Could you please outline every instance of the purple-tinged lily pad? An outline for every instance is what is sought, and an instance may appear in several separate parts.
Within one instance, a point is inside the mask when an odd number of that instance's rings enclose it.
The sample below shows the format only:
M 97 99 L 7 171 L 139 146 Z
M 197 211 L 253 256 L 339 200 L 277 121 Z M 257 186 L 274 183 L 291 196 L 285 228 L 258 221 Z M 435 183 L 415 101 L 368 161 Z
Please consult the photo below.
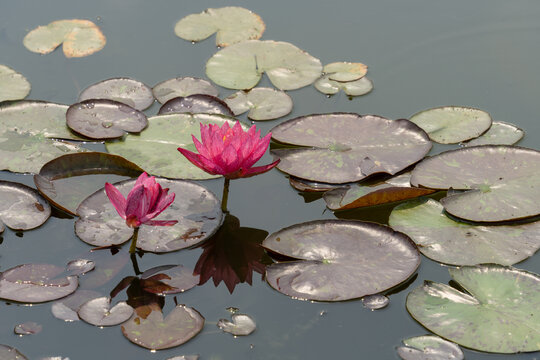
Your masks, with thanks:
M 249 316 L 245 314 L 240 314 L 236 313 L 231 316 L 231 321 L 225 319 L 221 319 L 217 322 L 217 326 L 222 330 L 235 336 L 245 336 L 249 335 L 256 330 L 256 324 L 254 320 Z
M 379 293 L 401 283 L 411 276 L 420 264 L 420 256 L 414 244 L 407 236 L 388 227 L 369 222 L 333 220 L 319 220 L 291 226 L 272 234 L 263 242 L 263 246 L 272 252 L 297 259 L 293 261 L 279 262 L 266 267 L 266 279 L 273 288 L 293 298 L 323 301 L 341 301 Z
M 133 308 L 125 302 L 119 302 L 111 308 L 110 306 L 111 299 L 108 297 L 100 297 L 88 301 L 79 307 L 78 314 L 83 321 L 96 326 L 112 326 L 120 324 L 128 320 L 133 315 Z
M 480 265 L 472 267 L 467 266 L 449 269 L 450 275 L 466 292 L 461 292 L 448 285 L 428 281 L 408 294 L 406 305 L 410 314 L 427 329 L 444 338 L 466 347 L 481 351 L 497 353 L 511 353 L 540 351 L 540 333 L 538 329 L 540 314 L 540 277 L 536 274 L 514 268 L 497 265 Z
M 218 89 L 208 81 L 200 78 L 188 77 L 178 77 L 161 82 L 154 86 L 152 90 L 155 98 L 162 104 L 163 104 L 172 99 L 178 97 L 185 97 L 197 94 L 204 94 L 217 97 L 219 93 Z
M 453 343 L 436 336 L 430 335 L 423 336 L 418 336 L 402 340 L 405 346 L 398 347 L 397 352 L 401 359 L 406 360 L 464 360 L 464 355 L 459 346 Z
M 91 260 L 85 259 L 77 259 L 69 262 L 68 263 L 66 267 L 66 271 L 72 275 L 82 275 L 94 269 L 95 265 L 95 262 Z
M 166 318 L 163 318 L 163 312 L 154 310 L 145 319 L 134 313 L 131 319 L 122 326 L 122 334 L 132 342 L 142 347 L 154 350 L 160 350 L 178 346 L 186 342 L 198 334 L 202 329 L 204 325 L 204 317 L 195 310 L 184 305 L 177 305 L 169 314 Z
M 453 265 L 473 265 L 485 263 L 494 263 L 504 265 L 511 265 L 521 261 L 533 255 L 540 247 L 540 221 L 511 225 L 477 225 L 455 220 L 447 216 L 442 205 L 433 199 L 420 199 L 397 205 L 390 215 L 389 226 L 410 236 L 424 255 L 436 261 Z
M 277 168 L 291 175 L 316 182 L 341 183 L 358 181 L 377 173 L 388 173 L 393 175 L 423 158 L 431 148 L 432 144 L 425 132 L 409 121 L 404 119 L 393 120 L 371 115 L 361 115 L 349 113 L 333 113 L 302 116 L 282 123 L 271 130 L 273 139 L 279 142 L 301 146 L 301 148 L 272 149 L 272 153 L 282 159 Z
M 157 226 L 141 225 L 138 237 L 137 246 L 142 250 L 154 252 L 169 252 L 189 247 L 203 241 L 212 235 L 221 225 L 222 214 L 219 200 L 203 186 L 187 181 L 158 178 L 155 180 L 164 188 L 169 188 L 171 192 L 176 194 L 175 202 L 159 215 L 158 220 L 178 220 L 177 224 L 170 226 Z M 84 200 L 78 208 L 77 213 L 80 217 L 75 224 L 76 234 L 84 241 L 92 245 L 99 246 L 117 245 L 125 242 L 131 238 L 133 231 L 118 214 L 106 195 L 105 190 L 101 189 Z M 114 184 L 125 197 L 136 183 L 134 179 Z
M 324 94 L 330 95 L 335 94 L 342 90 L 349 96 L 359 96 L 364 95 L 372 91 L 373 87 L 372 81 L 366 77 L 360 78 L 360 79 L 348 82 L 341 82 L 332 80 L 327 76 L 323 76 L 314 83 L 315 88 L 319 91 Z
M 21 74 L 12 69 L 7 66 L 0 64 L 0 102 L 24 99 L 29 93 L 31 89 L 31 86 L 27 79 Z
M 79 96 L 79 102 L 92 99 L 107 99 L 123 103 L 139 111 L 145 110 L 153 104 L 155 100 L 153 94 L 152 89 L 140 81 L 129 78 L 113 78 L 101 81 L 90 86 L 83 90 Z
M 522 139 L 524 135 L 524 131 L 513 124 L 502 122 L 492 122 L 492 124 L 488 131 L 480 136 L 469 141 L 463 144 L 465 146 L 490 145 L 514 145 Z
M 35 228 L 41 225 L 50 217 L 51 209 L 47 201 L 34 189 L 22 184 L 18 183 L 0 180 L 0 233 L 4 231 L 4 225 L 15 230 L 27 230 Z
M 121 137 L 128 132 L 133 133 L 138 133 L 144 129 L 148 123 L 146 115 L 142 112 L 135 109 L 123 103 L 106 99 L 90 99 L 71 105 L 68 109 L 66 115 L 66 123 L 75 132 L 91 139 L 112 139 Z
M 15 301 L 27 303 L 36 303 L 45 302 L 58 299 L 66 296 L 72 293 L 77 289 L 78 283 L 77 276 L 63 276 L 64 272 L 64 268 L 53 265 L 47 264 L 24 264 L 9 269 L 0 274 L 0 298 Z
M 388 297 L 384 295 L 380 294 L 376 294 L 374 295 L 369 295 L 362 297 L 362 302 L 363 306 L 371 310 L 376 310 L 381 309 L 387 306 L 389 306 L 388 305 L 390 301 Z
M 269 40 L 264 41 L 254 40 L 249 40 L 226 47 L 215 54 L 209 59 L 206 65 L 206 75 L 217 84 L 226 88 L 242 90 L 250 89 L 257 85 L 261 78 L 265 72 L 273 85 L 281 90 L 293 90 L 309 85 L 321 76 L 322 68 L 321 61 L 306 52 L 289 43 Z
M 51 306 L 51 311 L 54 317 L 67 322 L 79 321 L 80 319 L 77 313 L 81 306 L 88 301 L 97 298 L 102 297 L 102 294 L 98 292 L 90 290 L 83 290 L 79 289 L 67 297 L 60 300 L 55 301 Z
M 16 325 L 14 329 L 14 333 L 18 335 L 31 335 L 36 334 L 42 331 L 43 326 L 35 322 L 27 322 L 20 324 Z
M 231 108 L 235 115 L 241 114 L 249 110 L 247 117 L 252 120 L 273 120 L 284 116 L 290 113 L 293 107 L 293 103 L 291 98 L 287 93 L 270 88 L 254 88 L 248 91 L 240 91 L 233 94 L 224 99 L 225 103 Z
M 489 129 L 492 123 L 492 119 L 488 113 L 479 109 L 453 106 L 442 107 L 425 110 L 411 116 L 410 120 L 428 133 L 430 139 L 438 143 L 447 144 L 454 144 L 478 137 Z
M 442 189 L 469 190 L 446 197 L 440 200 L 446 211 L 455 216 L 464 219 L 481 222 L 493 222 L 518 219 L 534 216 L 540 214 L 540 176 L 540 152 L 536 150 L 502 145 L 495 146 L 489 145 L 470 147 L 445 152 L 424 160 L 416 166 L 412 173 L 411 182 L 412 186 L 421 186 L 436 189 Z
M 195 94 L 184 97 L 177 97 L 170 100 L 163 104 L 158 113 L 160 115 L 174 113 L 196 113 L 219 114 L 227 116 L 234 116 L 232 111 L 224 101 L 214 96 L 203 94 Z
M 164 295 L 180 293 L 188 290 L 199 284 L 200 275 L 193 275 L 193 270 L 188 269 L 181 265 L 163 265 L 148 270 L 141 274 L 141 279 L 148 279 L 159 275 L 160 277 L 159 281 L 175 289 L 156 292 L 159 295 Z
M 5 360 L 28 360 L 28 358 L 21 353 L 15 348 L 6 345 L 0 344 L 0 359 Z

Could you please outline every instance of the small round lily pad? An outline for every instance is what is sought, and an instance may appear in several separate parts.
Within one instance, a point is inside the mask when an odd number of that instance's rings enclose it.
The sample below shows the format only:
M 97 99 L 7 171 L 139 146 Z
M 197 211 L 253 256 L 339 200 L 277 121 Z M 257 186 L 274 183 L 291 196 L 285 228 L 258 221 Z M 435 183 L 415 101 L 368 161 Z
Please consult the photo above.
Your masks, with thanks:
M 369 295 L 362 297 L 362 302 L 363 306 L 371 310 L 376 310 L 381 309 L 387 306 L 389 306 L 388 305 L 390 301 L 388 297 L 384 295 L 380 294 L 376 294 L 374 295 Z
M 34 189 L 22 184 L 8 181 L 0 181 L 0 232 L 4 231 L 4 225 L 15 230 L 27 230 L 35 228 L 41 225 L 50 217 L 51 209 L 47 201 Z
M 225 319 L 221 319 L 217 322 L 217 326 L 222 330 L 233 335 L 238 336 L 245 336 L 249 335 L 256 330 L 256 324 L 254 320 L 250 316 L 243 314 L 236 313 L 236 314 L 231 315 L 231 321 Z
M 398 347 L 397 352 L 401 359 L 406 360 L 464 360 L 464 354 L 458 345 L 443 339 L 437 336 L 429 335 L 423 335 L 402 340 L 405 346 Z
M 283 91 L 279 91 L 271 88 L 260 88 L 254 88 L 248 91 L 240 91 L 233 94 L 224 99 L 225 103 L 231 108 L 235 115 L 241 114 L 249 110 L 248 118 L 252 120 L 273 120 L 284 116 L 292 112 L 293 104 L 291 97 Z
M 0 64 L 0 102 L 4 101 L 13 100 L 17 100 L 24 99 L 29 93 L 31 89 L 31 86 L 27 79 L 21 74 L 7 66 Z
M 323 76 L 314 83 L 315 88 L 319 91 L 324 94 L 330 95 L 335 94 L 342 90 L 349 96 L 359 96 L 364 95 L 372 91 L 373 87 L 373 82 L 366 77 L 360 78 L 360 79 L 348 82 L 340 82 L 332 80 L 327 76 Z
M 348 82 L 357 80 L 364 77 L 367 73 L 367 66 L 361 63 L 345 62 L 335 62 L 325 65 L 323 68 L 323 72 L 328 78 L 330 80 L 341 82 Z
M 163 104 L 158 113 L 160 115 L 174 113 L 196 113 L 219 114 L 227 116 L 234 116 L 233 112 L 224 101 L 214 96 L 203 94 L 197 94 L 184 97 L 178 97 L 171 99 L 164 104 Z
M 465 146 L 490 145 L 513 145 L 520 141 L 525 134 L 523 130 L 516 126 L 516 125 L 504 122 L 492 122 L 492 124 L 488 131 L 480 136 L 469 141 L 463 144 Z
M 111 299 L 108 297 L 100 297 L 88 301 L 81 306 L 78 311 L 78 314 L 81 319 L 86 322 L 96 326 L 112 326 L 120 324 L 128 320 L 133 315 L 133 308 L 126 303 L 122 301 L 111 307 Z
M 185 97 L 197 94 L 204 94 L 217 97 L 219 93 L 218 89 L 208 81 L 200 78 L 190 77 L 178 77 L 164 81 L 154 86 L 152 90 L 155 97 L 161 104 L 163 104 L 172 99 L 178 97 Z
M 140 111 L 144 110 L 151 106 L 155 100 L 153 94 L 152 89 L 143 83 L 137 80 L 129 78 L 111 78 L 96 83 L 88 87 L 79 94 L 79 102 L 91 99 L 107 99 L 123 103 Z

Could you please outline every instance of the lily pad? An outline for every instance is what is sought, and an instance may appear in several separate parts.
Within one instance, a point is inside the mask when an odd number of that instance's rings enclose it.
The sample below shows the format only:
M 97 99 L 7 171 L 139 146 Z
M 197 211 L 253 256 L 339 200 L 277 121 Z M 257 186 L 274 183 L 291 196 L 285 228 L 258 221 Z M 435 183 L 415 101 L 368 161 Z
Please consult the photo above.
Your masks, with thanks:
M 459 346 L 453 343 L 436 336 L 428 335 L 422 336 L 414 337 L 403 340 L 404 346 L 397 348 L 398 355 L 404 360 L 464 360 L 464 355 Z
M 172 99 L 178 97 L 185 97 L 197 94 L 204 94 L 217 97 L 219 93 L 218 89 L 206 80 L 192 77 L 179 77 L 164 81 L 154 86 L 152 90 L 155 98 L 162 104 L 163 104 Z
M 184 97 L 180 97 L 174 98 L 166 102 L 160 109 L 158 115 L 174 113 L 196 113 L 219 114 L 227 116 L 234 116 L 232 111 L 224 101 L 214 96 L 203 94 L 197 94 Z
M 236 336 L 246 336 L 251 334 L 256 328 L 256 324 L 254 320 L 249 316 L 245 314 L 237 314 L 239 313 L 231 315 L 231 321 L 224 319 L 220 319 L 217 323 L 218 327 L 225 332 L 230 333 Z
M 74 57 L 82 57 L 90 55 L 101 50 L 106 45 L 106 38 L 97 25 L 88 20 L 74 19 L 69 20 L 60 20 L 54 21 L 45 26 L 40 26 L 32 30 L 24 37 L 23 42 L 24 46 L 29 50 L 41 54 L 47 54 L 56 49 L 59 45 L 63 43 L 63 51 L 65 56 L 69 58 Z
M 231 7 L 213 8 L 207 9 L 199 14 L 192 14 L 185 17 L 176 23 L 174 31 L 177 36 L 183 39 L 194 42 L 203 40 L 217 32 L 216 41 L 216 46 L 226 46 L 247 40 L 258 39 L 261 37 L 265 29 L 265 25 L 260 16 L 247 9 L 241 7 L 229 6 Z
M 485 263 L 493 263 L 505 265 L 511 265 L 521 261 L 533 255 L 540 247 L 540 221 L 529 223 L 510 225 L 476 225 L 455 220 L 447 216 L 442 205 L 433 199 L 418 199 L 396 206 L 390 215 L 389 224 L 393 229 L 403 232 L 410 236 L 424 255 L 436 261 L 453 265 L 473 265 Z
M 104 186 L 105 181 L 111 181 L 111 175 L 116 175 L 116 180 L 120 177 L 137 177 L 143 172 L 141 168 L 119 156 L 97 152 L 87 152 L 78 154 L 69 154 L 55 158 L 44 165 L 34 177 L 34 182 L 41 193 L 55 206 L 71 214 L 76 215 L 76 209 L 85 198 Z
M 180 355 L 182 356 L 177 356 L 170 358 L 166 359 L 169 360 L 197 360 L 199 359 L 199 355 Z
M 78 290 L 66 297 L 60 300 L 55 301 L 51 306 L 51 311 L 54 317 L 67 322 L 79 321 L 80 319 L 77 313 L 81 306 L 88 301 L 96 298 L 103 297 L 100 293 L 90 290 Z
M 513 268 L 496 265 L 482 265 L 480 266 L 449 269 L 450 276 L 469 293 L 459 291 L 448 285 L 427 281 L 421 286 L 410 292 L 407 298 L 407 308 L 410 314 L 425 327 L 440 336 L 466 347 L 481 351 L 499 353 L 512 353 L 536 351 L 540 350 L 540 334 L 538 327 L 540 312 L 540 277 L 536 274 Z
M 390 301 L 388 297 L 384 295 L 380 294 L 376 294 L 374 295 L 370 295 L 362 297 L 362 302 L 363 306 L 371 310 L 376 310 L 381 309 L 387 306 L 389 306 L 388 305 Z
M 66 296 L 72 293 L 77 289 L 78 283 L 77 276 L 63 276 L 64 268 L 48 264 L 24 264 L 9 269 L 0 274 L 0 298 L 15 301 L 27 303 L 39 303 L 58 299 Z
M 432 144 L 425 132 L 406 119 L 390 120 L 378 116 L 347 113 L 332 113 L 330 114 L 318 114 L 299 117 L 282 123 L 271 130 L 273 139 L 279 142 L 301 146 L 303 148 L 291 148 L 277 149 L 270 151 L 281 159 L 278 168 L 291 175 L 316 182 L 337 183 L 344 183 L 358 181 L 377 173 L 388 173 L 393 175 L 423 158 L 431 148 Z
M 373 84 L 371 80 L 365 77 L 353 81 L 347 82 L 340 82 L 332 80 L 327 76 L 323 76 L 314 83 L 315 88 L 319 91 L 324 94 L 330 95 L 335 94 L 342 90 L 349 96 L 359 96 L 364 95 L 372 91 L 373 87 Z
M 88 301 L 81 306 L 78 311 L 78 314 L 81 319 L 90 324 L 97 326 L 112 326 L 120 324 L 128 320 L 133 315 L 133 308 L 125 302 L 118 302 L 115 306 L 110 307 L 111 298 L 107 297 L 100 297 Z
M 289 180 L 289 184 L 294 188 L 299 191 L 306 192 L 324 192 L 329 191 L 335 189 L 341 188 L 344 186 L 351 185 L 357 183 L 345 184 L 333 184 L 318 182 L 311 181 L 304 179 L 298 178 L 290 175 Z
M 25 98 L 30 92 L 31 86 L 27 79 L 21 74 L 12 69 L 7 66 L 0 64 L 0 102 L 11 100 L 19 100 Z
M 20 324 L 16 325 L 14 329 L 14 333 L 20 335 L 31 335 L 36 334 L 42 331 L 43 326 L 35 322 L 27 322 Z
M 91 260 L 85 259 L 77 259 L 69 262 L 68 263 L 66 267 L 66 271 L 70 273 L 70 275 L 83 275 L 88 272 L 93 270 L 95 267 L 95 262 Z
M 361 63 L 343 62 L 334 62 L 324 66 L 323 72 L 328 78 L 330 80 L 341 82 L 348 82 L 357 80 L 364 77 L 367 73 L 367 66 Z
M 51 209 L 47 201 L 34 189 L 22 184 L 18 183 L 0 180 L 0 233 L 4 231 L 4 225 L 15 230 L 27 230 L 35 228 L 41 225 L 50 217 Z
M 350 209 L 387 203 L 409 199 L 434 193 L 437 190 L 412 187 L 410 184 L 410 173 L 407 173 L 391 178 L 385 181 L 376 181 L 369 183 L 358 183 L 328 191 L 323 196 L 328 208 L 332 210 L 341 210 Z
M 231 108 L 235 115 L 241 114 L 249 110 L 248 118 L 254 120 L 270 120 L 280 118 L 292 112 L 293 104 L 291 97 L 283 91 L 279 91 L 271 88 L 261 88 L 252 89 L 248 91 L 240 91 L 233 94 L 224 99 L 225 103 Z
M 411 116 L 410 120 L 426 131 L 431 139 L 437 143 L 448 144 L 454 144 L 478 137 L 489 129 L 492 123 L 492 119 L 487 112 L 474 108 L 451 106 L 442 107 L 425 110 Z
M 106 144 L 107 150 L 111 153 L 119 155 L 144 168 L 148 173 L 169 178 L 198 179 L 207 179 L 220 177 L 208 174 L 191 163 L 176 150 L 181 147 L 196 151 L 191 134 L 200 139 L 200 124 L 216 124 L 221 127 L 227 121 L 231 127 L 236 123 L 236 119 L 216 114 L 176 114 L 160 115 L 148 118 L 149 124 L 146 130 L 139 135 L 127 135 L 123 141 L 112 142 Z M 244 126 L 245 131 L 248 126 Z
M 178 220 L 177 224 L 170 226 L 157 226 L 141 225 L 138 236 L 137 246 L 144 251 L 159 252 L 167 252 L 174 251 L 192 246 L 210 237 L 221 224 L 222 213 L 220 207 L 220 201 L 203 186 L 187 181 L 159 178 L 155 180 L 163 187 L 176 194 L 175 202 L 159 215 L 158 220 Z M 75 233 L 84 241 L 92 245 L 99 246 L 117 245 L 125 242 L 131 238 L 133 231 L 118 214 L 106 195 L 105 190 L 101 189 L 84 200 L 78 208 L 77 213 L 80 217 L 75 224 Z M 133 179 L 114 184 L 125 198 L 137 180 Z
M 145 318 L 140 317 L 135 313 L 129 321 L 122 326 L 122 334 L 132 342 L 142 347 L 154 350 L 160 350 L 178 346 L 186 342 L 198 334 L 202 329 L 204 325 L 204 318 L 195 309 L 181 305 L 177 305 L 164 320 L 162 311 L 153 311 Z
M 465 148 L 445 152 L 424 160 L 412 171 L 411 185 L 439 189 L 470 190 L 445 197 L 441 201 L 446 211 L 455 216 L 472 221 L 493 222 L 517 219 L 533 216 L 540 214 L 540 176 L 540 152 L 535 150 L 510 146 L 500 145 L 496 146 L 487 145 Z
M 281 262 L 268 266 L 266 270 L 266 281 L 278 291 L 295 298 L 322 301 L 341 301 L 376 294 L 395 286 L 409 278 L 420 264 L 420 258 L 416 247 L 408 237 L 385 226 L 367 222 L 334 220 L 319 220 L 291 226 L 272 234 L 263 241 L 263 246 L 269 250 L 278 254 L 294 258 L 299 260 Z
M 180 293 L 188 290 L 199 284 L 200 275 L 193 275 L 193 271 L 181 265 L 163 265 L 148 270 L 141 274 L 141 279 L 148 279 L 158 275 L 160 276 L 159 281 L 176 289 L 170 290 L 156 292 L 151 291 L 160 295 L 164 295 Z
M 0 359 L 5 360 L 27 360 L 28 358 L 26 357 L 15 348 L 5 345 L 0 344 Z
M 310 55 L 306 52 L 287 42 L 250 40 L 223 48 L 211 57 L 206 64 L 206 74 L 212 81 L 221 86 L 228 88 L 242 90 L 250 89 L 256 86 L 265 71 L 274 86 L 281 90 L 293 90 L 309 85 L 322 75 L 322 66 L 320 60 Z
M 513 124 L 502 122 L 492 122 L 492 124 L 488 131 L 476 138 L 464 143 L 464 146 L 489 145 L 514 145 L 522 139 L 524 135 L 524 131 Z
M 152 105 L 155 101 L 152 89 L 143 83 L 137 80 L 129 78 L 123 78 L 112 78 L 101 81 L 88 87 L 79 94 L 79 102 L 94 99 L 104 99 L 116 101 L 127 105 L 137 110 L 141 111 L 146 109 Z

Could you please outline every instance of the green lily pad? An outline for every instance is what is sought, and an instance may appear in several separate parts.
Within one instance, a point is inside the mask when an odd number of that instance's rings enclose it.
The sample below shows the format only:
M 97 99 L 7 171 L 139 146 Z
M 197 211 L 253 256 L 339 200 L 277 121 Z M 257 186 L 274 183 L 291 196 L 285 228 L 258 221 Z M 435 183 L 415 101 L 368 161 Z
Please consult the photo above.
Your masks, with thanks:
M 227 121 L 231 127 L 236 123 L 236 119 L 216 114 L 185 114 L 172 114 L 155 116 L 148 119 L 149 123 L 148 128 L 139 135 L 127 135 L 123 141 L 112 142 L 105 144 L 108 152 L 121 156 L 143 168 L 150 174 L 171 178 L 196 179 L 207 179 L 219 177 L 215 175 L 211 175 L 196 167 L 178 152 L 176 148 L 181 147 L 196 151 L 191 134 L 200 139 L 200 124 L 217 124 L 221 127 Z
M 162 311 L 153 311 L 145 318 L 139 317 L 136 312 L 129 321 L 122 326 L 122 332 L 126 338 L 139 346 L 153 350 L 160 350 L 178 346 L 186 342 L 198 334 L 202 329 L 204 325 L 204 318 L 195 309 L 181 305 L 177 305 L 164 320 Z
M 104 183 L 111 180 L 111 175 L 115 175 L 115 181 L 122 180 L 126 177 L 137 177 L 142 173 L 143 169 L 119 156 L 97 152 L 87 152 L 75 154 L 69 154 L 58 157 L 46 163 L 34 177 L 34 183 L 41 193 L 55 206 L 75 216 L 76 210 L 80 203 L 87 197 L 99 189 L 103 188 Z
M 111 298 L 107 297 L 100 297 L 88 301 L 81 305 L 77 313 L 81 320 L 96 326 L 112 326 L 120 324 L 128 320 L 133 315 L 133 308 L 123 301 L 116 304 L 115 306 L 111 307 Z
M 19 100 L 25 98 L 30 92 L 31 86 L 27 79 L 21 74 L 12 69 L 7 66 L 0 64 L 0 102 L 11 100 Z
M 230 333 L 235 336 L 245 336 L 249 335 L 256 330 L 256 324 L 254 320 L 249 316 L 245 314 L 240 314 L 236 313 L 236 314 L 231 315 L 231 321 L 224 319 L 220 319 L 217 323 L 218 327 L 225 332 Z
M 103 99 L 116 101 L 127 105 L 137 110 L 141 111 L 146 109 L 152 105 L 155 101 L 152 89 L 143 83 L 137 80 L 129 78 L 111 78 L 96 83 L 88 87 L 79 94 L 79 102 L 94 99 Z
M 302 116 L 282 123 L 271 130 L 273 139 L 279 142 L 301 146 L 303 148 L 287 148 L 270 151 L 282 160 L 278 165 L 279 169 L 291 175 L 316 182 L 337 183 L 355 182 L 377 173 L 388 173 L 393 175 L 423 158 L 430 151 L 432 144 L 425 132 L 406 119 L 390 120 L 378 116 L 347 113 L 326 114 Z
M 341 82 L 348 82 L 352 81 L 357 80 L 364 77 L 367 73 L 367 66 L 361 63 L 343 62 L 336 62 L 325 65 L 323 69 L 323 73 L 327 75 L 330 80 Z
M 29 303 L 36 303 L 45 302 L 58 299 L 66 296 L 72 293 L 77 289 L 78 283 L 77 276 L 63 276 L 64 268 L 48 264 L 24 264 L 9 269 L 0 274 L 0 298 L 7 300 Z
M 398 355 L 404 360 L 464 360 L 464 355 L 459 346 L 453 343 L 436 336 L 430 335 L 426 335 L 424 336 L 419 336 L 406 339 L 403 340 L 404 346 L 397 348 Z
M 310 55 L 306 52 L 287 42 L 250 40 L 223 48 L 211 57 L 206 64 L 206 74 L 212 81 L 221 86 L 228 88 L 242 90 L 250 89 L 256 86 L 265 71 L 274 86 L 281 90 L 293 90 L 309 85 L 322 75 L 322 66 L 320 60 Z
M 174 113 L 195 113 L 218 114 L 232 117 L 234 116 L 233 112 L 224 101 L 214 96 L 203 94 L 190 95 L 190 96 L 174 98 L 166 102 L 160 109 L 158 113 L 160 115 Z
M 397 285 L 411 276 L 420 264 L 420 257 L 416 247 L 406 235 L 394 231 L 388 227 L 369 222 L 334 220 L 319 220 L 291 226 L 270 235 L 263 242 L 263 246 L 269 250 L 278 254 L 294 258 L 299 260 L 282 262 L 268 266 L 266 270 L 266 281 L 278 291 L 295 298 L 322 301 L 341 301 L 379 293 Z
M 164 81 L 154 86 L 152 90 L 155 98 L 162 104 L 163 104 L 172 99 L 178 97 L 185 97 L 197 94 L 204 94 L 217 97 L 219 93 L 218 89 L 206 80 L 192 77 L 179 77 Z
M 175 193 L 175 201 L 155 219 L 160 220 L 175 220 L 179 222 L 172 226 L 157 226 L 141 225 L 138 236 L 137 247 L 145 251 L 158 252 L 169 252 L 189 247 L 203 241 L 212 235 L 220 227 L 222 215 L 219 200 L 205 188 L 200 185 L 186 181 L 159 178 L 155 180 L 164 188 L 169 188 L 171 192 Z M 133 231 L 118 214 L 106 195 L 105 190 L 101 189 L 90 196 L 81 203 L 77 210 L 79 217 L 75 224 L 75 232 L 83 241 L 95 246 L 105 246 L 122 244 L 131 238 Z M 114 184 L 125 197 L 133 187 L 137 180 L 133 179 Z
M 502 145 L 495 146 L 486 145 L 482 146 L 464 148 L 445 152 L 427 159 L 418 164 L 412 173 L 411 182 L 412 186 L 421 186 L 436 189 L 470 190 L 444 197 L 441 201 L 446 211 L 455 216 L 472 221 L 493 222 L 518 219 L 533 216 L 540 214 L 540 176 L 540 152 L 536 150 Z
M 34 189 L 22 184 L 8 181 L 0 181 L 0 233 L 4 231 L 4 225 L 15 230 L 27 230 L 35 228 L 41 225 L 50 217 L 51 209 L 47 201 Z
M 292 112 L 293 104 L 291 97 L 283 91 L 279 91 L 271 88 L 255 88 L 248 91 L 240 91 L 233 94 L 224 99 L 225 103 L 231 108 L 235 115 L 241 114 L 249 110 L 248 118 L 254 120 L 270 120 L 280 118 Z
M 502 122 L 492 122 L 492 124 L 488 131 L 476 138 L 464 143 L 464 146 L 489 145 L 514 145 L 522 139 L 524 135 L 524 131 L 513 124 Z
M 0 344 L 0 359 L 5 360 L 28 360 L 28 358 L 21 353 L 15 348 L 6 345 Z
M 436 261 L 453 265 L 473 265 L 485 263 L 493 263 L 505 265 L 511 265 L 521 261 L 533 255 L 540 247 L 540 221 L 530 223 L 510 225 L 495 225 L 489 226 L 471 224 L 455 220 L 447 216 L 442 205 L 433 199 L 420 199 L 397 205 L 390 215 L 389 224 L 393 229 L 403 232 L 411 237 L 424 255 Z
M 376 205 L 409 199 L 434 193 L 437 190 L 413 187 L 410 184 L 410 173 L 407 173 L 391 178 L 385 181 L 374 181 L 370 183 L 358 183 L 328 191 L 323 196 L 328 208 L 332 210 L 343 210 Z
M 82 57 L 90 55 L 101 50 L 106 45 L 106 39 L 98 26 L 91 21 L 78 19 L 71 19 L 69 20 L 60 20 L 54 21 L 45 26 L 40 26 L 32 30 L 24 37 L 23 42 L 24 46 L 29 50 L 41 54 L 47 54 L 56 49 L 59 45 L 63 43 L 63 51 L 65 56 L 69 58 L 74 57 Z
M 482 265 L 480 266 L 449 269 L 451 277 L 469 293 L 461 292 L 447 285 L 428 281 L 419 287 L 410 292 L 407 298 L 407 309 L 414 318 L 429 330 L 442 337 L 469 348 L 481 351 L 497 353 L 512 353 L 536 351 L 540 350 L 540 332 L 538 327 L 540 314 L 540 277 L 536 274 L 513 268 L 496 265 Z
M 342 90 L 349 96 L 359 96 L 364 95 L 372 91 L 373 87 L 373 84 L 371 80 L 365 77 L 360 78 L 360 79 L 348 82 L 340 82 L 332 80 L 327 76 L 323 76 L 314 83 L 315 88 L 319 91 L 324 94 L 330 95 L 335 94 Z
M 192 14 L 185 17 L 176 23 L 174 31 L 177 36 L 183 39 L 194 42 L 203 40 L 217 32 L 216 41 L 216 46 L 226 46 L 241 42 L 246 40 L 259 39 L 262 35 L 265 29 L 265 25 L 260 16 L 247 9 L 241 7 L 229 6 L 231 7 L 213 8 L 207 9 L 199 14 Z
M 410 120 L 426 131 L 432 140 L 438 143 L 447 144 L 454 144 L 478 137 L 489 129 L 492 123 L 492 119 L 487 112 L 474 108 L 451 106 L 442 107 L 425 110 L 411 116 Z

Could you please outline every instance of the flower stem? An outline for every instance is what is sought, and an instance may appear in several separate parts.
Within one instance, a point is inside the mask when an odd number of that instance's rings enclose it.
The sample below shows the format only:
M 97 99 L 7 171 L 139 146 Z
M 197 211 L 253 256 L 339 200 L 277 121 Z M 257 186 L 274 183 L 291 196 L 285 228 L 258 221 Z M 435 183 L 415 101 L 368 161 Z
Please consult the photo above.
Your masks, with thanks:
M 139 268 L 138 266 L 137 257 L 136 259 L 137 254 L 134 252 L 129 254 L 131 255 L 130 256 L 132 263 L 135 274 L 135 275 L 139 275 L 142 273 Z
M 227 204 L 229 192 L 229 187 L 230 179 L 226 178 L 224 180 L 223 196 L 222 194 L 221 210 L 224 212 L 227 212 Z
M 140 227 L 136 227 L 134 228 L 134 232 L 133 234 L 131 243 L 129 251 L 130 254 L 134 254 L 136 250 L 136 245 L 138 236 L 139 228 Z

